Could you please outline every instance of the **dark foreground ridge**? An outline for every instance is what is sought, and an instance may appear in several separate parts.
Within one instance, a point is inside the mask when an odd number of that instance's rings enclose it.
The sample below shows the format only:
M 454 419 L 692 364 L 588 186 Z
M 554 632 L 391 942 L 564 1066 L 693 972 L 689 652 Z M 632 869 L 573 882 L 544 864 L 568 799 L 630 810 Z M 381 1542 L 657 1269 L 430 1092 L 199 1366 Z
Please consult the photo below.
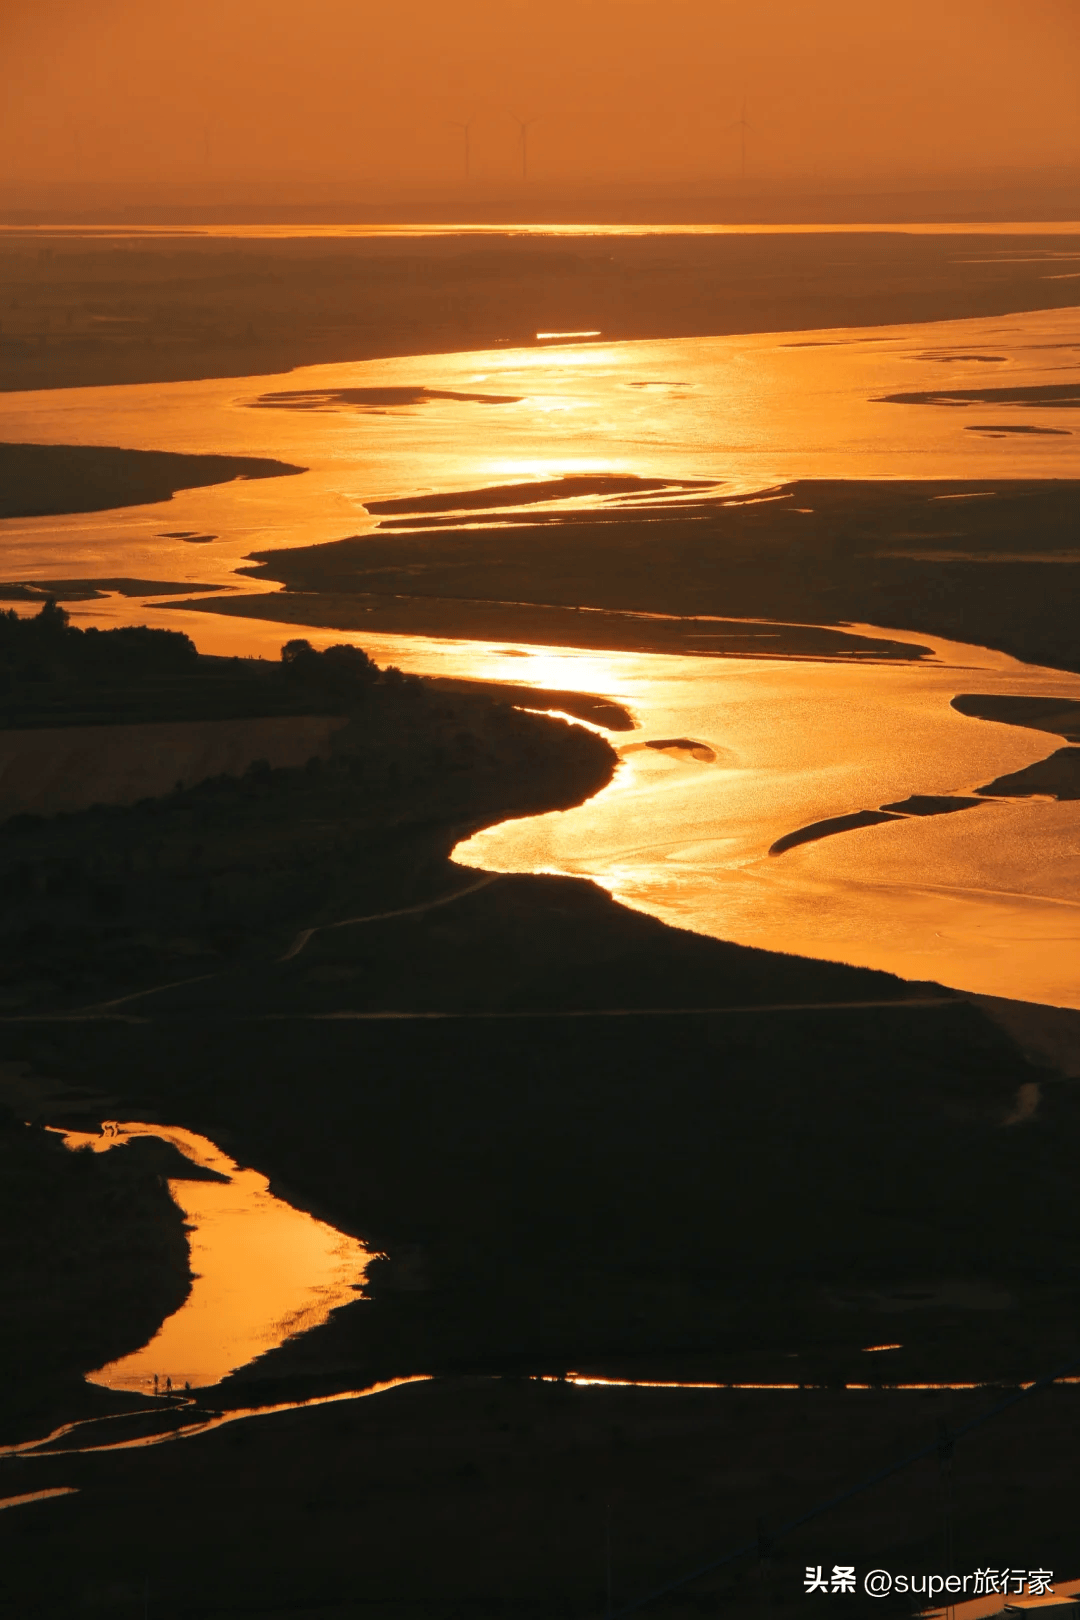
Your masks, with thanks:
M 456 839 L 487 821 L 579 803 L 608 782 L 618 758 L 607 743 L 587 729 L 511 707 L 495 686 L 471 692 L 465 682 L 440 685 L 377 666 L 359 649 L 345 645 L 317 654 L 306 641 L 287 644 L 278 667 L 253 660 L 212 660 L 209 674 L 186 636 L 157 630 L 77 631 L 66 624 L 63 609 L 48 604 L 34 621 L 0 617 L 0 636 L 7 633 L 15 705 L 24 696 L 17 676 L 53 675 L 51 719 L 66 727 L 89 711 L 97 724 L 115 696 L 117 675 L 153 702 L 156 676 L 171 707 L 201 704 L 203 715 L 286 714 L 337 716 L 326 756 L 286 770 L 256 759 L 241 777 L 223 775 L 132 806 L 113 804 L 61 816 L 17 814 L 0 827 L 0 863 L 6 871 L 6 1006 L 55 1012 L 248 959 L 272 964 L 302 927 L 433 898 L 440 892 L 438 872 Z M 30 871 L 51 872 L 40 895 Z M 450 890 L 459 871 L 451 868 L 441 888 Z
M 334 649 L 326 656 L 305 658 L 303 651 L 276 665 L 260 659 L 201 656 L 185 634 L 136 626 L 104 631 L 72 625 L 65 610 L 48 597 L 35 617 L 19 617 L 14 610 L 0 610 L 0 732 L 146 723 L 234 720 L 296 716 L 343 716 L 351 713 L 371 662 L 351 647 Z M 615 731 L 633 730 L 633 719 L 618 703 L 588 694 L 541 689 L 505 683 L 436 678 L 422 682 L 426 692 L 485 699 L 489 704 L 565 712 Z M 94 584 L 146 585 L 137 581 L 75 581 L 84 596 L 94 596 Z
M 366 1610 L 385 1620 L 438 1620 L 452 1601 L 463 1614 L 590 1617 L 603 1609 L 604 1528 L 610 1503 L 616 1592 L 624 1601 L 815 1503 L 997 1398 L 842 1390 L 839 1385 L 1026 1380 L 1075 1353 L 1080 1247 L 1074 1195 L 1080 1107 L 1060 1068 L 1027 1057 L 990 1006 L 879 973 L 738 947 L 666 927 L 574 877 L 495 876 L 483 886 L 448 857 L 471 828 L 580 802 L 612 779 L 614 752 L 589 730 L 375 667 L 361 651 L 290 644 L 272 682 L 340 720 L 328 757 L 292 771 L 257 767 L 133 806 L 13 821 L 0 833 L 2 1061 L 20 1082 L 52 1089 L 51 1123 L 109 1117 L 185 1123 L 271 1176 L 276 1190 L 378 1250 L 366 1297 L 202 1395 L 204 1409 L 254 1408 L 430 1373 L 441 1381 L 338 1405 L 237 1422 L 204 1437 L 154 1449 L 0 1462 L 0 1495 L 77 1485 L 78 1493 L 0 1516 L 0 1598 L 37 1620 L 110 1617 L 149 1599 L 168 1617 L 323 1611 L 352 1618 L 359 1568 Z M 175 1168 L 117 1152 L 75 1163 L 76 1196 L 52 1197 L 72 1161 L 55 1155 L 44 1177 L 42 1136 L 18 1127 L 25 1187 L 53 1211 L 39 1246 L 4 1250 L 20 1355 L 4 1394 L 3 1439 L 31 1439 L 71 1417 L 134 1413 L 147 1401 L 78 1385 L 78 1373 L 137 1342 L 185 1291 L 180 1219 L 155 1179 Z M 963 1452 L 995 1485 L 970 1487 L 961 1524 L 972 1567 L 1000 1560 L 1004 1532 L 1029 1538 L 1015 1563 L 1063 1565 L 1073 1527 L 1064 1486 L 1060 1527 L 1046 1503 L 1045 1479 L 1067 1478 L 1069 1388 Z M 800 1559 L 931 1568 L 941 1527 L 937 1487 L 915 1469 L 895 1486 L 767 1559 L 750 1559 L 692 1600 L 707 1612 L 748 1613 L 767 1574 L 781 1614 L 803 1607 Z M 591 1390 L 533 1380 L 574 1372 L 637 1380 L 826 1386 L 776 1391 Z M 93 1557 L 119 1519 L 132 1549 L 117 1573 Z M 107 1221 L 114 1163 L 131 1177 L 118 1225 Z M 89 1277 L 102 1307 L 95 1325 L 72 1326 Z M 138 1437 L 143 1419 L 122 1415 L 96 1437 Z M 65 1267 L 76 1221 L 94 1265 Z M 1000 1488 L 1036 1475 L 1044 1482 L 1030 1500 Z M 669 1620 L 686 1615 L 683 1597 L 653 1611 Z M 41 1377 L 24 1372 L 41 1345 Z
M 690 1614 L 806 1620 L 805 1569 L 840 1566 L 920 1572 L 944 1569 L 941 1445 L 1003 1400 L 1001 1392 L 798 1391 L 590 1388 L 516 1378 L 459 1378 L 413 1385 L 366 1399 L 254 1419 L 178 1445 L 9 1466 L 10 1488 L 78 1487 L 78 1496 L 0 1515 L 0 1591 L 14 1613 L 40 1620 L 120 1620 L 146 1604 L 172 1620 L 278 1620 L 278 1616 L 380 1617 L 493 1616 L 514 1620 L 592 1620 L 605 1613 L 608 1590 L 620 1608 L 740 1545 L 748 1555 L 639 1611 L 649 1620 L 677 1620 Z M 1058 1591 L 1076 1570 L 1074 1525 L 1045 1506 L 1071 1500 L 1078 1391 L 1061 1387 L 1034 1396 L 963 1437 L 946 1458 L 959 1482 L 951 1520 L 958 1571 L 1001 1567 L 984 1547 L 1026 1548 L 1008 1567 L 1053 1570 Z M 772 1531 L 927 1446 L 928 1458 L 773 1544 Z M 911 1597 L 868 1599 L 859 1589 L 820 1611 L 864 1619 L 911 1617 Z M 122 1565 L 104 1569 L 99 1550 L 115 1540 L 120 1523 L 126 1544 Z

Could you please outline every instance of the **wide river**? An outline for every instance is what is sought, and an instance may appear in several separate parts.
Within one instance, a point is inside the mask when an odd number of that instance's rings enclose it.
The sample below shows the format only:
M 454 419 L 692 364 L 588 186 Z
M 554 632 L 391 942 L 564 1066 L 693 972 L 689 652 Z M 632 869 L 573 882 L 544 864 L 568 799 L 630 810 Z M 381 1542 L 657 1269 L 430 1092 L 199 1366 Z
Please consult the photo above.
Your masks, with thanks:
M 310 469 L 302 475 L 183 492 L 165 505 L 0 524 L 4 580 L 128 577 L 266 591 L 235 572 L 251 552 L 371 532 L 366 500 L 591 472 L 708 479 L 728 492 L 758 490 L 790 477 L 1080 478 L 1080 434 L 1068 429 L 1075 412 L 982 405 L 973 410 L 880 403 L 882 393 L 1076 381 L 1080 374 L 1080 311 L 1067 310 L 910 327 L 618 344 L 595 342 L 313 367 L 278 376 L 0 395 L 0 440 L 275 456 Z M 888 822 L 769 857 L 771 843 L 807 823 L 925 794 L 963 793 L 1054 752 L 1058 737 L 961 717 L 949 704 L 958 692 L 1026 693 L 1080 700 L 1080 677 L 1022 666 L 996 653 L 911 636 L 936 656 L 912 663 L 658 656 L 310 631 L 316 645 L 349 639 L 406 668 L 604 693 L 629 706 L 639 731 L 611 739 L 627 752 L 612 785 L 581 809 L 491 828 L 458 850 L 459 861 L 501 870 L 566 872 L 594 878 L 627 903 L 674 923 L 734 941 L 857 963 L 989 994 L 1080 1007 L 1080 808 L 1047 800 L 995 802 L 962 814 Z M 210 615 L 113 594 L 73 607 L 80 623 L 148 622 L 187 630 L 203 651 L 273 654 L 299 627 Z M 406 405 L 352 409 L 334 402 L 334 390 L 390 387 L 511 398 L 499 404 L 430 396 Z M 715 761 L 633 747 L 662 737 L 692 737 L 710 745 Z M 279 396 L 308 390 L 303 409 Z

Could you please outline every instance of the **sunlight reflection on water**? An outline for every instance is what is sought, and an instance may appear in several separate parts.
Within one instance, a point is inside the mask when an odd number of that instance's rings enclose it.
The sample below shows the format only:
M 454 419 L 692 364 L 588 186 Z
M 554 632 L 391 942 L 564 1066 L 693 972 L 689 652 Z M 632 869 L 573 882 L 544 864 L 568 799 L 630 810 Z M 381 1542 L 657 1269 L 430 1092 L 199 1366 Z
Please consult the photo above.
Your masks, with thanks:
M 576 809 L 506 822 L 478 833 L 454 851 L 460 864 L 498 871 L 558 873 L 593 878 L 623 902 L 672 924 L 746 945 L 841 961 L 987 994 L 1080 1007 L 1080 866 L 1076 804 L 1031 801 L 991 802 L 956 816 L 918 817 L 853 831 L 770 858 L 769 846 L 782 835 L 821 819 L 904 800 L 911 794 L 961 795 L 1053 752 L 1061 740 L 1048 734 L 963 717 L 949 703 L 959 691 L 1026 693 L 1080 700 L 1080 676 L 1029 669 L 1006 657 L 919 637 L 939 650 L 934 663 L 862 666 L 622 654 L 559 654 L 552 649 L 514 669 L 514 679 L 599 692 L 629 706 L 640 730 L 610 738 L 619 749 L 650 737 L 698 739 L 719 754 L 716 765 L 645 749 L 624 753 L 613 784 Z M 469 667 L 490 677 L 499 665 L 473 652 Z
M 880 403 L 885 392 L 985 387 L 985 353 L 994 354 L 993 384 L 1021 387 L 1080 376 L 1080 311 L 1062 310 L 905 327 L 489 351 L 304 368 L 282 376 L 0 395 L 0 438 L 273 456 L 310 468 L 305 474 L 181 492 L 167 505 L 0 523 L 9 580 L 119 575 L 223 585 L 237 592 L 275 588 L 235 572 L 253 551 L 324 542 L 375 530 L 364 501 L 595 472 L 722 482 L 725 493 L 761 491 L 786 478 L 1031 478 L 1080 476 L 1080 432 L 981 438 L 964 408 Z M 347 639 L 406 669 L 590 691 L 624 702 L 639 719 L 639 740 L 697 737 L 719 753 L 715 765 L 641 750 L 624 758 L 613 785 L 577 811 L 513 822 L 478 835 L 456 853 L 464 864 L 592 876 L 624 902 L 681 926 L 750 945 L 855 963 L 981 992 L 1080 1007 L 1080 869 L 1074 805 L 1023 801 L 863 828 L 769 859 L 772 842 L 813 821 L 877 808 L 914 794 L 962 794 L 1054 752 L 1058 738 L 959 716 L 948 703 L 960 691 L 1007 691 L 1080 698 L 1080 677 L 1028 668 L 977 649 L 940 645 L 936 662 L 889 666 L 598 653 L 343 632 L 178 611 L 113 594 L 73 607 L 78 624 L 149 623 L 188 631 L 203 651 L 276 655 L 284 639 L 306 633 L 317 647 Z M 442 391 L 394 409 L 251 408 L 261 397 L 358 388 Z M 1077 412 L 995 407 L 999 417 L 1059 428 Z M 515 400 L 497 405 L 460 397 L 482 388 Z M 175 533 L 215 534 L 194 553 Z
M 170 1193 L 188 1221 L 193 1282 L 189 1297 L 143 1348 L 87 1375 L 89 1381 L 109 1387 L 146 1392 L 170 1380 L 173 1390 L 211 1385 L 292 1337 L 324 1323 L 334 1309 L 357 1299 L 371 1255 L 360 1243 L 272 1195 L 266 1178 L 253 1169 L 242 1169 L 210 1141 L 180 1127 L 109 1122 L 98 1132 L 64 1132 L 68 1148 L 107 1152 L 139 1137 L 156 1137 L 173 1145 L 194 1164 L 228 1178 L 224 1181 L 169 1178 Z
M 865 223 L 853 224 L 745 223 L 636 223 L 624 224 L 577 222 L 481 224 L 467 222 L 405 223 L 132 225 L 128 223 L 77 225 L 0 225 L 0 237 L 30 239 L 119 239 L 202 238 L 252 240 L 283 239 L 394 238 L 473 236 L 597 237 L 685 236 L 906 234 L 954 236 L 1067 236 L 1080 234 L 1080 221 L 996 221 Z
M 364 501 L 591 471 L 721 481 L 727 494 L 757 490 L 790 478 L 992 478 L 1080 476 L 1080 433 L 986 437 L 970 432 L 969 410 L 878 402 L 888 392 L 986 386 L 982 348 L 1005 358 L 993 368 L 993 385 L 1027 386 L 1080 374 L 1080 313 L 1066 310 L 914 326 L 805 333 L 575 345 L 434 355 L 308 367 L 278 376 L 0 394 L 0 439 L 11 442 L 119 445 L 127 448 L 269 456 L 309 468 L 302 476 L 249 481 L 179 492 L 170 503 L 95 513 L 0 522 L 6 580 L 120 575 L 267 589 L 234 572 L 252 551 L 330 541 L 375 529 Z M 386 409 L 250 408 L 262 396 L 324 390 L 392 387 L 521 395 L 514 404 L 432 397 Z M 1075 412 L 997 408 L 999 419 L 1061 428 Z M 197 548 L 170 536 L 179 531 L 217 537 Z

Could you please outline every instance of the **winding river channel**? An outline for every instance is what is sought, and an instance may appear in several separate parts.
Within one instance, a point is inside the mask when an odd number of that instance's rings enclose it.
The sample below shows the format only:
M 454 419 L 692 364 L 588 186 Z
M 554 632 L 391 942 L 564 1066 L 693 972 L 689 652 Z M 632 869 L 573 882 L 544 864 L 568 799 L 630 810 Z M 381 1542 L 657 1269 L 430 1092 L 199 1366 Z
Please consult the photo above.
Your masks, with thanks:
M 863 626 L 863 635 L 915 641 L 931 655 L 908 661 L 769 658 L 769 626 L 760 626 L 763 657 L 675 656 L 329 631 L 187 610 L 184 596 L 268 589 L 237 572 L 251 553 L 373 532 L 367 501 L 587 472 L 704 480 L 730 493 L 763 490 L 786 478 L 1040 478 L 1080 476 L 1080 433 L 1040 407 L 1024 410 L 1025 432 L 975 431 L 965 412 L 881 404 L 884 391 L 929 389 L 982 387 L 988 370 L 1020 387 L 1080 377 L 1080 311 L 1069 310 L 903 328 L 616 344 L 592 343 L 311 367 L 282 376 L 0 395 L 0 440 L 272 456 L 306 467 L 303 475 L 188 490 L 165 505 L 0 523 L 4 578 L 47 587 L 49 580 L 123 577 L 174 582 L 170 596 L 104 594 L 71 607 L 77 624 L 149 623 L 187 631 L 204 653 L 275 655 L 285 638 L 305 633 L 317 647 L 346 639 L 407 670 L 603 694 L 628 707 L 637 730 L 611 734 L 622 759 L 611 786 L 577 809 L 505 823 L 478 833 L 455 851 L 461 864 L 501 872 L 560 872 L 594 879 L 624 903 L 678 925 L 739 943 L 847 962 L 995 996 L 1080 1008 L 1080 803 L 991 797 L 960 814 L 901 816 L 771 854 L 776 843 L 809 824 L 902 803 L 914 795 L 963 797 L 1056 751 L 1060 737 L 959 714 L 951 700 L 967 692 L 1080 700 L 1080 676 L 1025 666 L 994 651 Z M 158 1380 L 205 1387 L 357 1295 L 369 1256 L 360 1245 L 273 1197 L 265 1179 L 186 1130 L 128 1124 L 67 1141 L 103 1152 L 138 1134 L 165 1135 L 191 1162 L 225 1179 L 171 1182 L 174 1197 L 191 1223 L 195 1286 L 188 1302 L 143 1350 L 91 1375 L 95 1381 L 146 1392 Z M 393 408 L 349 409 L 337 405 L 341 390 L 418 389 L 423 397 Z M 304 393 L 305 408 L 271 402 Z
M 851 962 L 981 993 L 1080 1007 L 1080 866 L 1077 805 L 1040 799 L 995 801 L 961 815 L 917 816 L 859 828 L 770 858 L 772 845 L 810 823 L 927 795 L 962 795 L 1054 753 L 1060 737 L 959 715 L 950 700 L 965 692 L 1080 698 L 1080 677 L 1021 665 L 999 653 L 910 635 L 934 656 L 907 662 L 769 658 L 769 625 L 760 625 L 761 659 L 618 653 L 330 631 L 184 609 L 184 595 L 220 586 L 235 595 L 269 588 L 239 573 L 250 553 L 374 532 L 370 501 L 592 472 L 703 480 L 730 492 L 762 490 L 789 478 L 1042 478 L 1080 475 L 1080 435 L 1069 426 L 1076 412 L 1029 405 L 989 426 L 964 410 L 882 403 L 884 393 L 1007 384 L 1020 388 L 1080 379 L 1080 311 L 1071 309 L 905 327 L 612 344 L 597 342 L 309 367 L 281 376 L 0 395 L 0 440 L 273 456 L 309 469 L 305 474 L 182 491 L 169 504 L 0 523 L 6 578 L 17 581 L 123 576 L 174 583 L 168 599 L 114 593 L 71 606 L 76 623 L 150 622 L 186 630 L 204 652 L 275 655 L 286 636 L 362 643 L 378 659 L 412 670 L 590 691 L 616 698 L 633 712 L 639 731 L 612 737 L 624 756 L 613 785 L 581 809 L 486 830 L 457 852 L 462 863 L 504 871 L 556 871 L 591 877 L 627 903 L 683 926 L 738 942 Z M 681 736 L 707 743 L 713 761 L 633 745 Z M 385 390 L 413 390 L 408 403 L 371 404 Z
M 333 1309 L 358 1298 L 371 1256 L 362 1244 L 273 1195 L 266 1178 L 253 1169 L 240 1167 L 207 1139 L 181 1127 L 109 1121 L 100 1132 L 65 1131 L 64 1142 L 71 1150 L 112 1151 L 139 1137 L 155 1137 L 172 1145 L 195 1168 L 193 1178 L 169 1177 L 170 1194 L 186 1219 L 194 1281 L 188 1298 L 143 1348 L 88 1374 L 89 1381 L 111 1388 L 163 1395 L 212 1385 L 290 1337 L 323 1324 Z

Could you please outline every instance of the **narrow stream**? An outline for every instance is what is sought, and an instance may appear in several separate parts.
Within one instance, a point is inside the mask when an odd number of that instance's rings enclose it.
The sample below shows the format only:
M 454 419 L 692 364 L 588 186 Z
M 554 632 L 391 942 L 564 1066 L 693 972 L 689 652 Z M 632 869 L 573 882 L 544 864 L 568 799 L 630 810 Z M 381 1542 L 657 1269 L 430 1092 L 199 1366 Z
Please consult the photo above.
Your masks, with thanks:
M 0 1459 L 18 1458 L 28 1460 L 149 1448 L 206 1434 L 232 1423 L 366 1398 L 414 1384 L 437 1381 L 434 1374 L 413 1374 L 328 1394 L 263 1405 L 213 1410 L 198 1407 L 193 1396 L 160 1400 L 156 1406 L 75 1421 L 61 1426 L 44 1436 L 0 1448 Z M 533 1381 L 580 1389 L 626 1389 L 777 1394 L 794 1394 L 841 1389 L 855 1396 L 876 1391 L 902 1393 L 1000 1391 L 1001 1385 L 972 1382 L 855 1382 L 829 1386 L 797 1383 L 685 1381 L 608 1378 L 571 1372 L 564 1375 L 532 1375 Z M 140 1433 L 119 1439 L 107 1439 L 111 1424 L 121 1428 L 143 1418 L 155 1421 L 140 1424 Z M 1063 1376 L 1053 1379 L 1054 1385 L 1080 1385 L 1080 1376 Z M 1037 1380 L 1031 1379 L 1019 1383 L 1019 1390 L 1029 1390 Z
M 64 1131 L 64 1143 L 70 1150 L 111 1151 L 139 1137 L 156 1137 L 172 1145 L 198 1169 L 213 1172 L 215 1179 L 169 1178 L 169 1190 L 187 1222 L 194 1279 L 189 1297 L 141 1349 L 88 1374 L 89 1381 L 109 1388 L 160 1394 L 212 1385 L 294 1336 L 323 1324 L 334 1309 L 355 1300 L 362 1290 L 371 1254 L 362 1244 L 272 1194 L 267 1178 L 254 1169 L 243 1169 L 207 1139 L 178 1126 L 107 1122 L 101 1132 Z

